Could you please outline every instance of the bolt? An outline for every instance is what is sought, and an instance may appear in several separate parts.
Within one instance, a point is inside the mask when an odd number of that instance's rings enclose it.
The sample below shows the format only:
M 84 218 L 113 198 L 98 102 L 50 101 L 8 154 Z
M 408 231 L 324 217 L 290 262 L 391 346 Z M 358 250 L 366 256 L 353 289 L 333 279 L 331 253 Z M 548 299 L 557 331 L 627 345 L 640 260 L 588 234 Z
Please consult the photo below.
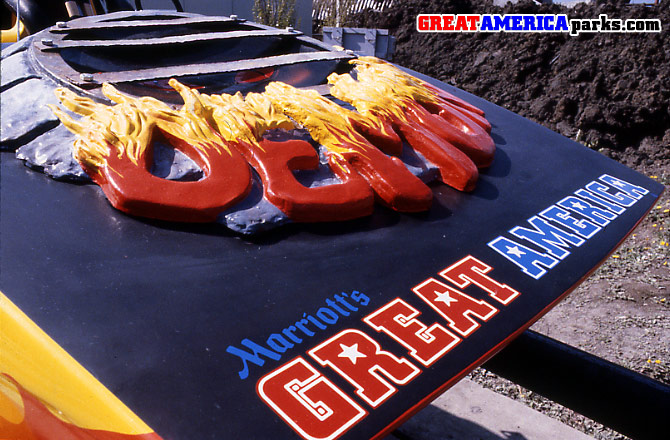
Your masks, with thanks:
M 230 15 L 230 19 L 233 20 L 237 20 L 238 18 L 238 16 L 234 14 L 232 15 Z
M 43 45 L 48 46 L 54 46 L 54 43 L 52 39 L 42 39 L 41 41 Z
M 87 82 L 91 82 L 95 79 L 94 78 L 93 74 L 89 73 L 81 73 L 80 75 L 80 79 L 83 81 Z
M 286 31 L 291 33 L 294 32 L 294 28 L 290 26 L 288 26 L 287 28 L 286 26 Z
M 67 28 L 67 23 L 63 21 L 58 21 L 57 23 L 56 21 L 56 26 L 59 28 Z
M 355 54 L 353 50 L 347 49 L 346 48 L 345 53 L 346 53 L 350 55 L 354 55 Z

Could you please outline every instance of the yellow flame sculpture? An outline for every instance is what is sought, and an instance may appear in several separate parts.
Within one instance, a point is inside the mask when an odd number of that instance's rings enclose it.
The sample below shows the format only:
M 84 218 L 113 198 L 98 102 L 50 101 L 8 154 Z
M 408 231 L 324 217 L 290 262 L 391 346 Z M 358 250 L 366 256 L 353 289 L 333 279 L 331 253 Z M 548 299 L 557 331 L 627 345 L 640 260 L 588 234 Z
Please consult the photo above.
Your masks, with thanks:
M 154 128 L 159 128 L 175 137 L 188 142 L 196 148 L 204 152 L 212 149 L 219 154 L 223 151 L 230 152 L 226 145 L 221 141 L 221 134 L 212 128 L 212 115 L 193 95 L 185 92 L 187 88 L 174 80 L 173 86 L 178 86 L 187 103 L 177 112 L 164 103 L 152 97 L 134 98 L 120 92 L 110 84 L 104 84 L 102 88 L 103 94 L 118 105 L 108 106 L 80 96 L 62 87 L 56 90 L 56 95 L 67 109 L 85 117 L 77 122 L 55 106 L 50 105 L 51 109 L 66 127 L 78 136 L 74 145 L 74 157 L 89 168 L 97 169 L 105 164 L 111 146 L 115 148 L 115 153 L 120 156 L 125 155 L 136 165 L 151 144 Z
M 361 135 L 354 130 L 349 119 L 354 113 L 325 98 L 314 90 L 301 90 L 280 82 L 273 82 L 268 85 L 264 93 L 276 110 L 284 112 L 299 124 L 308 130 L 312 138 L 328 149 L 331 153 L 344 161 L 343 154 L 349 152 L 354 152 L 353 146 L 358 147 L 363 154 L 371 146 L 361 139 Z

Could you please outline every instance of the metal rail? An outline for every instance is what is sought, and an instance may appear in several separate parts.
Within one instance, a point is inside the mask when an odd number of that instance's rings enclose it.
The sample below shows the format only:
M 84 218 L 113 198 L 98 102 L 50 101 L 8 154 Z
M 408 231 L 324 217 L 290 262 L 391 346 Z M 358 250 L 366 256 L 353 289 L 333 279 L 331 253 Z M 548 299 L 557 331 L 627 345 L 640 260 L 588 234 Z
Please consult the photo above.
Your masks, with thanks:
M 164 27 L 194 24 L 219 24 L 241 22 L 245 20 L 220 17 L 196 17 L 180 18 L 177 16 L 172 19 L 134 20 L 128 20 L 110 21 L 104 22 L 100 21 L 92 23 L 89 21 L 83 23 L 71 22 L 67 22 L 63 27 L 55 26 L 49 29 L 52 33 L 63 33 L 93 30 L 120 29 L 152 27 Z M 152 15 L 147 15 L 146 18 L 156 17 L 155 13 Z
M 302 53 L 274 56 L 255 59 L 203 64 L 196 64 L 116 72 L 106 72 L 91 74 L 84 79 L 79 76 L 67 79 L 78 85 L 83 85 L 106 82 L 117 83 L 135 81 L 142 81 L 174 77 L 235 72 L 246 70 L 257 69 L 311 62 L 331 60 L 335 61 L 353 59 L 352 55 L 342 52 L 315 51 Z
M 540 394 L 636 440 L 657 440 L 668 435 L 668 418 L 670 414 L 670 387 L 647 377 L 532 331 L 526 331 L 482 367 Z
M 48 40 L 48 44 L 43 40 L 38 47 L 42 50 L 50 51 L 73 48 L 116 47 L 151 46 L 184 44 L 194 42 L 227 40 L 244 38 L 267 37 L 295 37 L 302 34 L 301 32 L 278 29 L 273 30 L 262 30 L 240 31 L 218 32 L 152 38 L 108 41 L 109 40 L 63 40 L 55 42 Z

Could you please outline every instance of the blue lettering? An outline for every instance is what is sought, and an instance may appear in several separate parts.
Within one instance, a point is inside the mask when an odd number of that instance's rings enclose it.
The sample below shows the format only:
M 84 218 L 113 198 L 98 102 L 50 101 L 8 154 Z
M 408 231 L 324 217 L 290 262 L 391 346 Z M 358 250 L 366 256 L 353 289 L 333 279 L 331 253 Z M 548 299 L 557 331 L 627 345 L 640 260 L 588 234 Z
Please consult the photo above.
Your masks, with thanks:
M 616 203 L 620 204 L 626 207 L 629 207 L 636 203 L 636 200 L 628 196 L 621 192 L 617 192 L 616 194 L 612 194 L 607 191 L 608 187 L 604 185 L 599 182 L 594 181 L 586 185 L 586 189 L 607 200 Z
M 625 208 L 615 204 L 607 201 L 584 189 L 581 189 L 577 191 L 576 190 L 575 195 L 598 204 L 617 214 L 622 214 L 625 210 Z
M 524 16 L 524 29 L 530 31 L 535 31 L 536 29 L 534 16 Z
M 363 306 L 367 306 L 370 301 L 369 297 L 362 293 L 357 291 L 353 291 L 351 295 L 351 298 Z
M 561 14 L 556 16 L 556 22 L 555 26 L 554 31 L 569 32 L 568 21 L 567 16 L 563 14 Z
M 556 258 L 563 259 L 571 253 L 562 247 L 570 247 L 570 245 L 579 246 L 584 243 L 584 240 L 575 235 L 573 235 L 553 226 L 546 221 L 536 216 L 527 220 L 536 230 L 519 227 L 514 228 L 510 232 L 514 235 L 519 238 L 525 239 L 544 249 Z
M 302 343 L 303 340 L 294 334 L 297 330 L 297 328 L 296 327 L 291 325 L 283 330 L 282 333 L 288 337 L 290 339 L 296 343 Z
M 239 377 L 244 380 L 249 376 L 249 363 L 259 366 L 263 366 L 266 360 L 262 357 L 273 360 L 279 360 L 282 355 L 278 353 L 285 353 L 290 349 L 303 342 L 302 338 L 296 335 L 298 331 L 308 337 L 314 336 L 315 332 L 307 326 L 311 325 L 316 330 L 326 330 L 328 324 L 335 324 L 341 317 L 329 307 L 320 307 L 315 314 L 319 319 L 304 312 L 302 318 L 284 329 L 279 333 L 273 333 L 266 339 L 267 348 L 247 339 L 241 340 L 242 349 L 231 345 L 226 348 L 227 352 L 240 358 L 243 363 L 243 368 L 238 373 Z M 345 317 L 350 316 L 350 312 L 346 311 L 341 305 L 353 312 L 360 310 L 355 306 L 349 303 L 344 297 L 348 298 L 363 306 L 367 306 L 371 299 L 364 294 L 354 290 L 350 295 L 343 292 L 339 295 L 334 295 L 335 301 L 326 298 L 326 304 L 332 307 Z
M 554 16 L 550 15 L 547 15 L 542 17 L 543 21 L 543 26 L 545 30 L 549 31 L 553 31 L 554 29 Z
M 493 25 L 492 18 L 490 15 L 483 15 L 482 18 L 481 26 L 480 27 L 480 31 L 485 32 L 491 32 L 496 30 Z
M 599 179 L 604 182 L 607 183 L 624 192 L 635 199 L 639 199 L 646 195 L 649 191 L 644 188 L 634 185 L 622 180 L 606 174 L 603 174 Z
M 268 358 L 274 360 L 279 360 L 282 356 L 264 347 L 259 345 L 248 339 L 243 339 L 241 344 L 254 352 L 250 353 L 233 346 L 228 346 L 226 350 L 227 352 L 239 357 L 243 363 L 243 369 L 238 372 L 240 379 L 247 379 L 249 372 L 248 362 L 250 362 L 261 367 L 266 362 L 260 358 L 260 354 Z
M 588 218 L 595 223 L 601 226 L 606 226 L 609 222 L 617 217 L 617 215 L 611 212 L 596 207 L 587 202 L 584 201 L 573 196 L 569 196 L 557 203 L 557 205 L 580 214 Z
M 281 353 L 284 353 L 291 348 L 295 345 L 291 343 L 285 338 L 282 335 L 274 333 L 267 340 L 268 346 L 274 350 Z
M 554 267 L 559 261 L 546 254 L 541 253 L 501 236 L 488 243 L 489 248 L 490 247 L 521 268 L 524 273 L 536 279 L 541 277 L 548 271 L 544 268 L 550 269 Z
M 586 239 L 590 238 L 602 229 L 601 228 L 587 220 L 579 220 L 571 216 L 570 212 L 553 205 L 551 207 L 540 213 L 540 215 L 550 220 L 552 220 L 570 229 Z
M 502 16 L 497 14 L 495 15 L 494 16 L 494 29 L 497 30 L 507 30 L 510 26 L 510 17 L 508 16 Z
M 523 242 L 534 246 L 530 248 L 501 235 L 487 245 L 521 268 L 525 274 L 538 279 L 561 260 L 570 255 L 572 247 L 579 247 L 588 239 L 592 237 L 621 214 L 625 213 L 627 207 L 632 205 L 650 191 L 644 188 L 603 173 L 597 181 L 593 181 L 526 221 L 533 227 L 523 226 L 516 226 L 508 232 Z M 548 15 L 537 16 L 537 24 L 554 16 Z M 557 14 L 558 19 L 566 16 Z M 538 247 L 547 253 L 536 250 Z
M 317 317 L 327 324 L 335 324 L 339 318 L 337 314 L 327 307 L 321 307 L 317 312 Z

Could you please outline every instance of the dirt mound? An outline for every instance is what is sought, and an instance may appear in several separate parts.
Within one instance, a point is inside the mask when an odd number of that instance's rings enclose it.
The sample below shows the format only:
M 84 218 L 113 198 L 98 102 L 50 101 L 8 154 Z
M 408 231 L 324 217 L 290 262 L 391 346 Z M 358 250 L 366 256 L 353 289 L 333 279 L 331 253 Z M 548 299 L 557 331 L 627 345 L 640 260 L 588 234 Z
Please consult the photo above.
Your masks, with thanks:
M 405 0 L 382 13 L 366 12 L 353 17 L 350 26 L 388 28 L 397 39 L 395 62 L 454 85 L 511 110 L 602 152 L 666 184 L 666 191 L 655 208 L 611 259 L 565 300 L 535 325 L 534 330 L 666 383 L 670 383 L 669 345 L 670 323 L 670 246 L 670 71 L 670 0 L 653 7 L 598 1 L 570 9 L 555 5 L 537 5 L 527 2 L 501 7 L 473 0 Z M 601 13 L 611 18 L 659 18 L 665 29 L 657 34 L 585 34 L 575 37 L 564 34 L 475 34 L 417 33 L 416 16 L 423 13 L 485 14 L 539 13 L 566 14 L 570 18 L 598 18 Z M 599 439 L 620 440 L 626 437 L 482 369 L 478 369 L 470 375 L 477 382 L 537 409 Z
M 564 33 L 477 33 L 417 33 L 416 16 L 421 13 L 567 14 L 569 18 L 598 18 L 601 13 L 611 18 L 660 18 L 663 27 L 670 23 L 670 1 L 654 7 L 599 1 L 569 9 L 558 5 L 537 5 L 530 1 L 498 7 L 489 2 L 479 2 L 472 0 L 407 0 L 381 13 L 369 11 L 351 17 L 350 26 L 388 28 L 398 40 L 394 62 L 450 83 L 531 119 L 649 174 L 657 174 L 670 167 L 670 34 L 666 29 L 659 33 L 627 34 L 580 34 L 577 38 Z

